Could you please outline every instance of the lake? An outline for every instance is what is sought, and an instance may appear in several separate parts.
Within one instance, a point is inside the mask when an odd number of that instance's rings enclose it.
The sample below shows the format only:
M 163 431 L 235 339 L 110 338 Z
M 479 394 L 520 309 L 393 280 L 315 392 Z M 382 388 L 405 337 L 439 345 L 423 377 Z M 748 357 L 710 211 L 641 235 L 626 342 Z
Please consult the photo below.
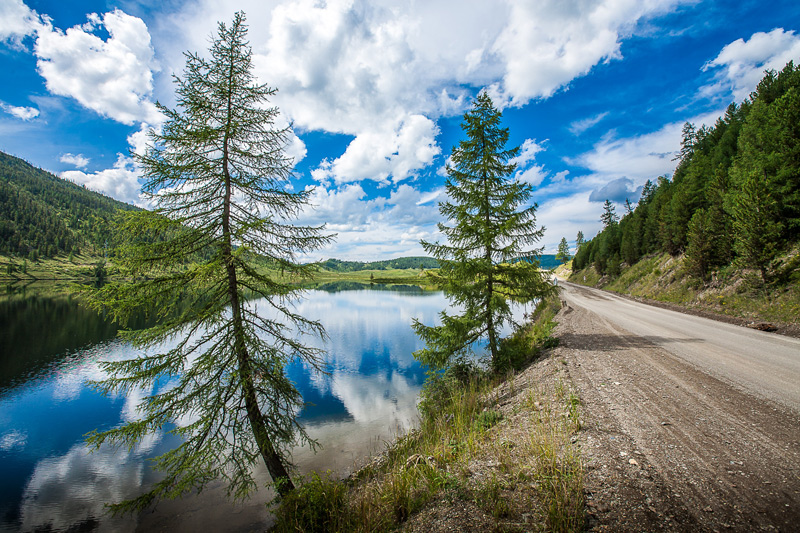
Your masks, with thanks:
M 103 378 L 99 362 L 134 357 L 137 350 L 116 338 L 116 327 L 69 297 L 28 292 L 0 298 L 0 472 L 0 531 L 148 531 L 158 529 L 177 531 L 217 530 L 244 531 L 263 529 L 270 519 L 264 504 L 273 495 L 264 489 L 247 502 L 235 504 L 225 500 L 223 488 L 218 485 L 176 501 L 166 501 L 135 517 L 112 518 L 104 514 L 103 503 L 133 497 L 157 478 L 146 459 L 176 446 L 176 438 L 165 433 L 152 436 L 131 452 L 104 447 L 89 454 L 82 436 L 93 429 L 105 429 L 136 418 L 136 404 L 153 390 L 141 390 L 126 396 L 104 397 L 86 386 L 86 380 Z M 323 344 L 328 374 L 318 373 L 298 362 L 289 365 L 288 374 L 308 404 L 298 415 L 310 434 L 324 446 L 316 455 L 302 447 L 293 453 L 300 472 L 333 470 L 344 476 L 398 434 L 414 426 L 417 415 L 416 402 L 426 374 L 411 354 L 423 346 L 410 327 L 414 317 L 429 325 L 437 322 L 439 312 L 449 306 L 443 294 L 409 286 L 381 286 L 356 288 L 350 285 L 332 285 L 308 291 L 296 307 L 303 316 L 323 322 L 329 338 Z M 265 469 L 256 471 L 262 485 L 270 481 Z

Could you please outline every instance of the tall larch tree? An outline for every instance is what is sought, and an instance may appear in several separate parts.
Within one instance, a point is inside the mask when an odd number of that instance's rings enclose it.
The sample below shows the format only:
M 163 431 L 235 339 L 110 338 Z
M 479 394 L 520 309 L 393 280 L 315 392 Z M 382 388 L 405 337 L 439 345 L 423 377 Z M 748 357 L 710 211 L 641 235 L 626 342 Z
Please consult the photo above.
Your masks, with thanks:
M 156 208 L 152 211 L 128 212 L 119 225 L 128 242 L 116 254 L 133 281 L 107 285 L 91 298 L 97 307 L 108 309 L 121 321 L 144 307 L 157 314 L 158 324 L 148 329 L 124 332 L 124 337 L 137 346 L 151 349 L 135 359 L 103 363 L 107 378 L 95 384 L 104 393 L 149 387 L 154 392 L 139 404 L 140 419 L 87 437 L 95 448 L 107 442 L 130 447 L 174 422 L 171 431 L 182 438 L 182 444 L 155 459 L 155 465 L 165 476 L 143 495 L 111 506 L 117 512 L 137 511 L 164 497 L 172 498 L 200 489 L 215 478 L 227 481 L 229 497 L 245 498 L 258 486 L 252 474 L 256 462 L 264 462 L 280 494 L 291 491 L 289 448 L 300 443 L 314 444 L 294 417 L 302 403 L 299 393 L 284 372 L 285 365 L 297 356 L 319 367 L 319 353 L 301 343 L 303 334 L 324 336 L 322 325 L 298 315 L 291 307 L 299 289 L 278 282 L 253 265 L 253 258 L 300 277 L 311 273 L 296 257 L 327 244 L 331 237 L 322 234 L 322 228 L 292 225 L 294 219 L 309 201 L 309 191 L 291 192 L 292 160 L 284 154 L 291 131 L 276 125 L 280 110 L 267 104 L 277 90 L 255 82 L 244 14 L 238 12 L 230 26 L 220 23 L 207 58 L 187 53 L 183 77 L 176 77 L 177 108 L 158 107 L 166 118 L 161 132 L 151 131 L 147 153 L 137 157 L 145 179 L 141 192 Z
M 426 343 L 426 347 L 414 354 L 420 361 L 433 368 L 446 368 L 454 356 L 464 354 L 480 338 L 488 339 L 488 350 L 493 366 L 499 362 L 500 328 L 511 320 L 510 300 L 528 301 L 548 295 L 552 288 L 537 267 L 541 249 L 531 247 L 542 238 L 545 228 L 537 228 L 535 214 L 537 205 L 531 201 L 533 186 L 511 179 L 517 167 L 508 161 L 518 154 L 519 148 L 506 148 L 510 130 L 501 127 L 502 114 L 495 108 L 488 94 L 481 92 L 460 124 L 467 135 L 452 152 L 452 166 L 447 167 L 446 190 L 449 200 L 439 204 L 439 210 L 447 222 L 437 225 L 447 239 L 446 243 L 421 241 L 423 248 L 440 262 L 438 284 L 459 310 L 460 314 L 441 313 L 441 326 L 427 326 L 415 320 L 414 329 Z

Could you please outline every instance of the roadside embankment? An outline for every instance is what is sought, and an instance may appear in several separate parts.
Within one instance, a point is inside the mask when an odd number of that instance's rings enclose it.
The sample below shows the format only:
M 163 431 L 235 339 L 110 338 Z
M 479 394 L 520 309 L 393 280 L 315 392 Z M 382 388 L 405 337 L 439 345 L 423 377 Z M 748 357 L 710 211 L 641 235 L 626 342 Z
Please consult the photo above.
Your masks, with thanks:
M 648 303 L 732 323 L 765 329 L 790 336 L 800 337 L 800 253 L 796 250 L 777 261 L 771 281 L 765 284 L 755 272 L 729 267 L 714 273 L 706 283 L 688 275 L 682 256 L 673 257 L 668 254 L 659 254 L 644 258 L 632 266 L 623 265 L 621 273 L 618 277 L 600 276 L 592 266 L 576 271 L 565 268 L 559 274 L 562 278 L 578 284 L 608 290 Z
M 419 532 L 492 530 L 497 531 L 541 530 L 580 531 L 585 521 L 582 459 L 577 443 L 582 421 L 580 398 L 573 392 L 564 361 L 553 359 L 552 352 L 554 316 L 559 307 L 557 299 L 540 306 L 535 322 L 517 333 L 511 346 L 526 349 L 533 362 L 522 370 L 502 377 L 486 374 L 472 366 L 460 364 L 429 380 L 420 400 L 420 424 L 416 430 L 390 444 L 385 451 L 343 483 L 336 481 L 329 475 L 313 475 L 277 507 L 275 531 L 380 531 L 397 530 Z

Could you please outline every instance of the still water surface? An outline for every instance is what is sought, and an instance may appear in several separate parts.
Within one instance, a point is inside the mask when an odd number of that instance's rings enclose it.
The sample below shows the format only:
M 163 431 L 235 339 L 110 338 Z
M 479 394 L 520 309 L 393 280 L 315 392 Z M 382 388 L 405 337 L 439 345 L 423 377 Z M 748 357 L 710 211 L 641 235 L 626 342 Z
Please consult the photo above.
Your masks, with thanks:
M 99 362 L 136 356 L 138 351 L 117 339 L 115 326 L 67 297 L 24 295 L 0 299 L 0 483 L 0 531 L 138 531 L 258 530 L 270 521 L 263 503 L 273 496 L 265 489 L 244 504 L 233 504 L 225 500 L 222 486 L 211 486 L 201 494 L 159 504 L 155 509 L 134 517 L 112 518 L 103 513 L 103 503 L 133 497 L 156 478 L 146 459 L 174 447 L 178 442 L 167 433 L 157 434 L 132 451 L 104 448 L 89 454 L 82 436 L 93 429 L 105 429 L 136 418 L 136 403 L 154 390 L 139 390 L 126 396 L 104 397 L 86 386 L 86 380 L 103 378 Z M 329 337 L 324 345 L 328 374 L 320 374 L 298 362 L 288 367 L 288 373 L 308 404 L 300 414 L 301 423 L 324 447 L 315 455 L 306 448 L 295 450 L 294 458 L 300 472 L 332 470 L 345 474 L 372 452 L 381 449 L 385 441 L 413 426 L 417 415 L 416 400 L 426 374 L 411 354 L 423 346 L 410 327 L 414 317 L 429 325 L 436 323 L 438 313 L 449 306 L 443 295 L 409 286 L 379 287 L 344 290 L 335 286 L 322 290 L 310 290 L 296 306 L 301 315 L 323 322 Z M 259 470 L 256 477 L 265 485 L 269 479 L 267 472 Z
M 88 430 L 109 428 L 136 417 L 136 404 L 152 390 L 141 390 L 127 396 L 103 397 L 85 385 L 87 380 L 102 378 L 99 362 L 136 356 L 136 350 L 115 338 L 116 328 L 101 317 L 83 308 L 68 297 L 18 295 L 0 300 L 0 472 L 0 528 L 5 531 L 64 530 L 130 530 L 172 526 L 177 519 L 184 530 L 200 524 L 205 530 L 214 529 L 247 529 L 269 519 L 262 505 L 267 493 L 242 506 L 222 502 L 219 488 L 176 502 L 168 502 L 139 517 L 113 519 L 103 514 L 103 502 L 134 496 L 155 479 L 145 460 L 176 445 L 173 436 L 158 434 L 131 452 L 104 448 L 89 454 L 82 439 Z M 416 287 L 384 287 L 385 290 L 311 290 L 297 305 L 300 314 L 323 322 L 329 337 L 325 344 L 328 375 L 319 374 L 299 363 L 291 364 L 287 371 L 308 404 L 300 414 L 301 421 L 324 448 L 315 456 L 306 449 L 297 450 L 294 457 L 301 471 L 333 469 L 343 473 L 388 439 L 413 425 L 416 415 L 416 399 L 424 379 L 424 371 L 411 355 L 422 346 L 410 327 L 413 317 L 431 325 L 447 303 L 441 293 L 425 292 Z M 265 471 L 259 477 L 267 482 Z

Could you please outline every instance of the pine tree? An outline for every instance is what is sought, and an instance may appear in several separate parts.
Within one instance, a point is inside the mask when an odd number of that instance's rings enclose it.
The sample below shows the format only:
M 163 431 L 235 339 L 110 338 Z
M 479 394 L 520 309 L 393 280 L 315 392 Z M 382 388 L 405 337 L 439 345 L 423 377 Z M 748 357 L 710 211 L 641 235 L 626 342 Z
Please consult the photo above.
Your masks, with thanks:
M 146 180 L 141 191 L 156 207 L 154 211 L 129 212 L 119 226 L 128 242 L 117 251 L 120 263 L 130 274 L 132 282 L 107 285 L 92 298 L 96 307 L 109 308 L 120 321 L 143 307 L 157 311 L 158 325 L 144 330 L 124 332 L 124 337 L 139 347 L 159 348 L 166 339 L 178 341 L 161 352 L 103 365 L 108 377 L 95 385 L 105 393 L 152 386 L 160 379 L 170 378 L 175 385 L 156 391 L 139 405 L 141 418 L 120 427 L 90 435 L 87 441 L 96 448 L 107 442 L 130 447 L 170 423 L 191 418 L 171 431 L 184 439 L 181 445 L 155 459 L 155 467 L 166 475 L 142 496 L 111 506 L 116 512 L 137 511 L 164 497 L 173 498 L 201 488 L 214 479 L 227 481 L 229 497 L 246 498 L 257 486 L 252 474 L 255 463 L 263 460 L 280 494 L 294 489 L 289 472 L 289 448 L 297 442 L 315 445 L 294 417 L 302 402 L 298 391 L 285 374 L 284 366 L 297 356 L 318 367 L 319 353 L 296 340 L 303 334 L 324 335 L 322 326 L 295 313 L 290 305 L 299 290 L 275 280 L 253 266 L 252 258 L 259 257 L 294 275 L 309 275 L 308 267 L 298 264 L 295 255 L 319 248 L 331 239 L 316 228 L 291 225 L 291 221 L 307 203 L 309 192 L 292 193 L 287 186 L 293 164 L 284 154 L 289 132 L 275 127 L 279 109 L 265 105 L 276 90 L 255 82 L 244 14 L 238 12 L 229 28 L 221 22 L 208 59 L 187 52 L 184 76 L 176 79 L 177 108 L 158 107 L 167 119 L 160 133 L 152 132 L 146 154 L 138 157 Z
M 565 237 L 562 237 L 557 250 L 556 256 L 556 260 L 560 261 L 562 264 L 566 264 L 570 259 L 569 246 L 567 241 Z
M 446 367 L 453 357 L 463 354 L 480 338 L 488 338 L 488 349 L 493 367 L 499 365 L 499 331 L 503 324 L 511 320 L 510 299 L 526 302 L 549 294 L 552 289 L 538 269 L 538 259 L 542 249 L 529 248 L 543 236 L 544 227 L 537 229 L 535 217 L 536 203 L 530 203 L 533 187 L 510 179 L 517 166 L 507 162 L 518 153 L 519 148 L 505 149 L 510 130 L 500 127 L 502 115 L 494 106 L 489 96 L 483 91 L 465 115 L 461 126 L 467 136 L 452 152 L 452 165 L 447 168 L 446 190 L 450 201 L 439 204 L 440 213 L 454 225 L 439 224 L 439 229 L 447 238 L 447 244 L 421 242 L 423 248 L 440 262 L 439 285 L 461 310 L 461 314 L 451 315 L 441 312 L 442 326 L 428 327 L 415 320 L 414 329 L 426 343 L 426 348 L 414 353 L 426 365 L 436 368 Z
M 575 254 L 577 255 L 581 248 L 585 243 L 585 238 L 583 233 L 580 229 L 577 233 L 576 239 L 575 250 Z
M 696 143 L 697 145 L 698 136 L 694 125 L 689 122 L 685 122 L 682 129 L 681 149 L 678 155 L 672 160 L 678 160 L 682 162 L 687 161 L 693 155 Z
M 779 219 L 777 202 L 770 196 L 766 176 L 761 176 L 756 172 L 750 172 L 745 177 L 740 189 L 733 194 L 730 208 L 733 221 L 733 228 L 735 236 L 734 246 L 741 262 L 746 266 L 758 269 L 764 282 L 768 280 L 768 268 L 778 251 L 778 238 L 782 229 L 782 225 Z
M 605 228 L 614 225 L 618 222 L 619 218 L 615 213 L 615 209 L 612 203 L 607 199 L 606 199 L 603 205 L 604 210 L 601 216 L 601 221 Z
M 687 233 L 688 242 L 685 255 L 685 260 L 689 271 L 700 279 L 704 281 L 709 277 L 710 269 L 713 260 L 714 240 L 710 230 L 709 215 L 705 209 L 701 208 L 696 211 L 689 223 Z

